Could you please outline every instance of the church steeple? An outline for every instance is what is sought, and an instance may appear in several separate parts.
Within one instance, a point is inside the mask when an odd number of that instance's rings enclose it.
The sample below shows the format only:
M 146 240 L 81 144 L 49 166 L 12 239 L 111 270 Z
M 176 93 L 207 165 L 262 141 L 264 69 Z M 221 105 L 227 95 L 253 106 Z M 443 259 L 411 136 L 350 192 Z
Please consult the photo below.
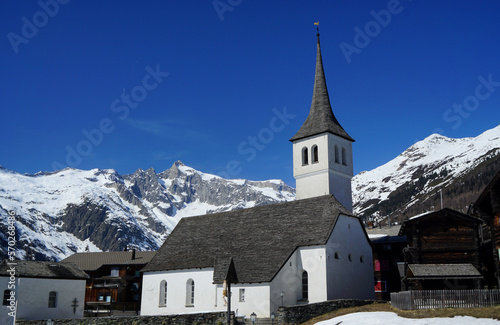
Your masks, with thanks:
M 296 199 L 302 199 L 330 194 L 335 196 L 337 200 L 349 210 L 352 211 L 352 204 L 351 181 L 353 173 L 352 145 L 354 141 L 341 126 L 333 113 L 330 103 L 322 60 L 319 36 L 319 31 L 317 37 L 317 53 L 314 86 L 311 107 L 307 118 L 299 130 L 290 140 L 293 144 L 293 158 L 294 176 L 296 180 Z
M 326 82 L 321 53 L 319 33 L 317 33 L 317 52 L 315 76 L 314 86 L 311 106 L 309 114 L 299 131 L 289 140 L 293 142 L 300 139 L 327 132 L 337 135 L 350 141 L 354 141 L 341 126 L 333 113 L 330 103 Z

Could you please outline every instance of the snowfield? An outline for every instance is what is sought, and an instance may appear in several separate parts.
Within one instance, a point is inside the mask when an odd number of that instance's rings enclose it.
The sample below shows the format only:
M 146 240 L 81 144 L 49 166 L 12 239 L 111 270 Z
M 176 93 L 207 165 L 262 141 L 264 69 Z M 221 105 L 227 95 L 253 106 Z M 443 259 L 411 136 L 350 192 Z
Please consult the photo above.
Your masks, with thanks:
M 417 319 L 403 318 L 392 312 L 360 312 L 337 317 L 329 320 L 320 322 L 315 324 L 328 325 L 379 325 L 377 324 L 392 325 L 487 325 L 500 324 L 500 321 L 491 319 L 479 319 L 467 316 L 456 316 L 452 318 L 431 318 Z
M 426 185 L 425 189 L 427 193 L 437 188 L 446 187 L 452 181 L 478 165 L 500 150 L 500 125 L 492 129 L 486 131 L 476 137 L 472 137 L 455 139 L 436 134 L 431 135 L 423 140 L 415 143 L 395 158 L 383 165 L 369 171 L 364 171 L 354 176 L 352 180 L 353 198 L 353 209 L 355 214 L 359 215 L 384 200 L 388 200 L 390 194 L 407 183 L 414 181 L 419 171 L 425 171 L 424 176 L 435 173 L 447 172 L 446 178 L 441 182 Z M 418 201 L 414 199 L 406 204 L 408 207 Z

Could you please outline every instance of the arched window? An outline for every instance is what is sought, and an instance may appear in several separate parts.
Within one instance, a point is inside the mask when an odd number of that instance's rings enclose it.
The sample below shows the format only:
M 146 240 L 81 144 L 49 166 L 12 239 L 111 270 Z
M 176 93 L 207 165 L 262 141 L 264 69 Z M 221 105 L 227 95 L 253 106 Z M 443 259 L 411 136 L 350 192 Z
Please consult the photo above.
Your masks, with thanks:
M 56 308 L 57 306 L 57 292 L 53 291 L 52 290 L 49 294 L 48 307 L 51 308 Z
M 318 163 L 319 159 L 318 152 L 318 147 L 317 145 L 313 145 L 312 148 L 312 163 Z
M 159 298 L 159 306 L 166 306 L 167 304 L 167 284 L 166 280 L 162 280 L 160 283 Z
M 303 167 L 304 165 L 308 165 L 308 148 L 306 147 L 305 146 L 302 150 L 302 163 Z
M 307 300 L 308 298 L 308 275 L 307 271 L 303 271 L 302 276 L 302 298 L 303 300 Z
M 335 252 L 334 257 L 335 259 L 339 259 L 340 257 L 339 258 L 339 253 L 337 252 Z
M 194 280 L 190 279 L 189 279 L 186 284 L 186 306 L 194 306 L 194 302 L 195 286 Z
M 337 145 L 335 145 L 334 148 L 334 153 L 335 163 L 339 163 L 340 162 L 339 159 L 339 150 Z
M 343 165 L 347 165 L 346 160 L 346 151 L 344 147 L 342 147 L 342 163 Z

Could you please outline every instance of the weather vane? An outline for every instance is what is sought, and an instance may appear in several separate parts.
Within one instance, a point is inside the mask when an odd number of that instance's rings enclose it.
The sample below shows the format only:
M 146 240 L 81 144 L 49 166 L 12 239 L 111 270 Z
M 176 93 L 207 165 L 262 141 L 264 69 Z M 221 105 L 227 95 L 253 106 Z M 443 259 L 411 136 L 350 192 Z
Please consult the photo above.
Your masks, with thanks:
M 317 27 L 317 31 L 319 35 L 319 21 L 316 22 L 314 22 L 314 25 L 318 26 Z

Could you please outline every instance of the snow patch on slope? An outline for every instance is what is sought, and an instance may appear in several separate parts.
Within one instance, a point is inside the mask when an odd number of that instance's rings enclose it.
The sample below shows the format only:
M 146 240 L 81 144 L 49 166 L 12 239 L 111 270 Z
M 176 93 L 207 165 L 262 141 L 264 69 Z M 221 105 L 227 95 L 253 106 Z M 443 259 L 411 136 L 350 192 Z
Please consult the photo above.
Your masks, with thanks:
M 414 144 L 398 156 L 385 164 L 370 171 L 364 171 L 353 177 L 352 181 L 354 212 L 359 215 L 365 210 L 377 203 L 388 199 L 389 195 L 405 184 L 413 181 L 418 176 L 418 172 L 427 169 L 439 173 L 445 170 L 450 181 L 484 161 L 479 158 L 484 156 L 492 150 L 500 151 L 500 125 L 477 136 L 458 139 L 449 138 L 438 134 L 431 135 L 425 139 Z M 435 187 L 429 184 L 426 191 L 432 191 Z M 446 186 L 447 182 L 434 185 Z M 371 199 L 374 204 L 367 204 Z

